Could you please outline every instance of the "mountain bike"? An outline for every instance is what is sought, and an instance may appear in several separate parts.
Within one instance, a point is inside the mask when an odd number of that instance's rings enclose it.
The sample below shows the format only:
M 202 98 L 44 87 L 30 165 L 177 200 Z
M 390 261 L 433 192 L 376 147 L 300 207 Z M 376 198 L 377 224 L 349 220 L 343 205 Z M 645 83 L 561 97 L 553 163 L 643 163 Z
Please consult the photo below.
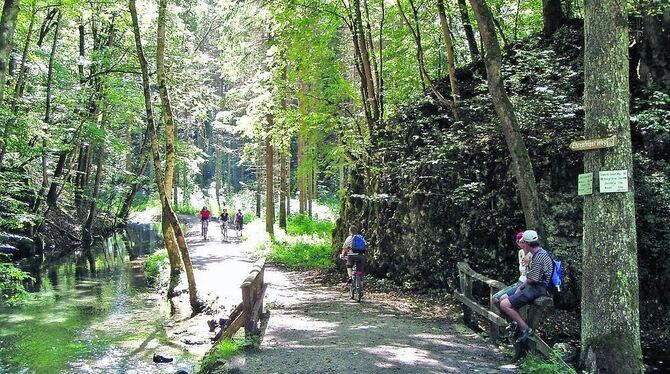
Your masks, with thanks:
M 207 240 L 208 226 L 209 221 L 208 219 L 204 219 L 202 220 L 201 221 L 201 232 L 203 237 L 205 241 Z
M 351 282 L 349 286 L 350 286 L 350 296 L 352 300 L 355 300 L 360 303 L 362 299 L 364 293 L 363 280 L 363 275 L 364 277 L 363 271 L 358 271 L 358 262 L 353 260 L 352 269 L 352 273 L 353 277 Z M 341 256 L 342 259 L 346 261 L 348 256 Z
M 221 221 L 221 230 L 223 238 L 223 241 L 226 241 L 228 238 L 227 229 L 228 223 L 227 221 L 223 221 L 222 223 Z

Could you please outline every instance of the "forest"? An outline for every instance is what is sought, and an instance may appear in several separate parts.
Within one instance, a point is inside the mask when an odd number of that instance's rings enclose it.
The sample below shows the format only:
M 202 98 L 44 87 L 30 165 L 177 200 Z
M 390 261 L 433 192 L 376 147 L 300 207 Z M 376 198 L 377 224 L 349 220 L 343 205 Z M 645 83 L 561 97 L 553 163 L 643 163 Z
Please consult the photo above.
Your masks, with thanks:
M 519 372 L 641 373 L 670 371 L 670 2 L 666 0 L 599 1 L 565 0 L 4 0 L 0 24 L 0 373 L 163 372 L 345 372 L 352 368 L 395 372 L 502 371 L 513 360 L 509 344 L 489 340 L 484 322 L 468 324 L 483 340 L 464 340 L 462 326 L 463 306 L 453 295 L 464 291 L 457 264 L 465 262 L 483 276 L 512 285 L 520 275 L 515 233 L 529 229 L 538 233 L 541 245 L 563 264 L 563 289 L 551 294 L 554 308 L 537 332 L 553 349 L 549 356 L 532 353 L 511 364 Z M 212 341 L 196 327 L 233 314 L 247 272 L 256 259 L 267 258 L 266 335 Z M 339 292 L 348 272 L 338 256 L 353 224 L 365 239 L 365 303 L 351 306 L 343 295 L 319 291 L 319 286 Z M 350 336 L 345 332 L 380 322 L 376 315 L 405 315 L 377 328 L 398 336 L 377 335 L 373 330 Z M 340 345 L 282 335 L 301 328 L 337 337 Z M 328 315 L 357 309 L 362 324 L 325 328 L 340 324 Z M 417 338 L 441 329 L 444 342 L 421 342 L 431 358 L 419 352 Z M 384 346 L 414 347 L 408 358 L 390 360 Z M 289 365 L 294 353 L 296 361 L 329 362 L 319 369 Z M 212 211 L 209 233 L 201 231 L 203 205 Z M 347 359 L 346 338 L 367 353 Z M 292 327 L 286 316 L 308 319 L 317 327 Z M 464 346 L 463 359 L 450 358 L 444 348 Z M 624 176 L 611 191 L 603 171 Z M 478 360 L 472 350 L 484 343 L 490 355 Z M 493 293 L 474 288 L 486 308 Z M 429 332 L 414 324 L 420 318 L 435 324 Z M 314 352 L 329 347 L 339 353 L 328 357 Z M 176 360 L 161 367 L 158 353 Z

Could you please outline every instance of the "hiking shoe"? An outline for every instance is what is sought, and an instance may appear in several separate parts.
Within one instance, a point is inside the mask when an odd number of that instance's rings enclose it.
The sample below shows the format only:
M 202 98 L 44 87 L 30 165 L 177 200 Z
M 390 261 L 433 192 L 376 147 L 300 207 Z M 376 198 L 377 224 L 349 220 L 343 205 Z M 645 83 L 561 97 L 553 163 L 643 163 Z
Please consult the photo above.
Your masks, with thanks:
M 522 343 L 528 340 L 533 334 L 532 328 L 528 327 L 529 328 L 526 328 L 516 340 L 516 343 Z
M 518 325 L 516 321 L 512 321 L 506 328 L 506 330 L 510 335 L 514 333 L 517 329 L 517 325 Z

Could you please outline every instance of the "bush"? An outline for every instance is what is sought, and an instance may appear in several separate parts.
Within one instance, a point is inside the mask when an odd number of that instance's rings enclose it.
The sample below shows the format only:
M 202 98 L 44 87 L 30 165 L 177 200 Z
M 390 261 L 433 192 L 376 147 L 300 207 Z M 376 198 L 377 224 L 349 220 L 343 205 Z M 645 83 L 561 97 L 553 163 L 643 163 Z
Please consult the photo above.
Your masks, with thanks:
M 562 360 L 562 354 L 559 350 L 554 350 L 548 359 L 533 352 L 529 353 L 521 362 L 519 366 L 519 373 L 538 374 L 576 374 L 575 370 L 565 364 Z
M 12 305 L 24 298 L 29 294 L 25 289 L 23 282 L 27 280 L 34 281 L 34 278 L 32 277 L 26 272 L 16 267 L 10 263 L 4 263 L 0 262 L 0 294 L 1 298 L 0 301 Z M 0 258 L 1 261 L 5 258 Z
M 166 249 L 162 249 L 150 255 L 147 259 L 145 263 L 144 270 L 145 277 L 149 285 L 154 286 L 159 284 L 162 277 L 169 264 L 168 257 Z
M 328 220 L 320 220 L 314 219 L 305 214 L 297 214 L 288 216 L 287 225 L 287 234 L 292 235 L 316 235 L 320 237 L 327 237 L 331 235 L 335 225 L 334 223 Z
M 331 251 L 330 244 L 326 243 L 313 243 L 299 242 L 293 243 L 273 242 L 270 252 L 268 254 L 268 260 L 272 262 L 281 264 L 293 268 L 314 268 L 323 269 L 327 268 L 331 265 L 333 256 Z

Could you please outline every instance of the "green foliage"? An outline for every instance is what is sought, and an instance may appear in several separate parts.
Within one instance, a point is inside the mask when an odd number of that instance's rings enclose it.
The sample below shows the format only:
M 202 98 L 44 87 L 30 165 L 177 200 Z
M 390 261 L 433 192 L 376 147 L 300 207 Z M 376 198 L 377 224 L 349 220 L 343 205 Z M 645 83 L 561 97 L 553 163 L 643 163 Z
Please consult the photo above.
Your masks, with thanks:
M 25 289 L 24 282 L 29 281 L 34 281 L 34 278 L 28 273 L 16 267 L 10 263 L 0 262 L 0 301 L 11 305 L 16 303 L 28 296 L 28 293 Z M 4 254 L 0 254 L 0 261 L 8 260 Z
M 330 237 L 335 226 L 334 223 L 328 220 L 320 220 L 310 217 L 306 214 L 291 214 L 287 220 L 287 234 L 292 235 L 316 235 L 320 237 Z
M 200 211 L 203 208 L 199 208 L 189 205 L 178 204 L 173 206 L 174 213 L 181 214 L 195 216 L 199 215 Z
M 318 201 L 319 203 L 328 207 L 335 217 L 339 214 L 339 210 L 341 205 L 340 199 L 336 193 L 327 193 L 319 196 Z
M 207 373 L 211 372 L 230 358 L 239 354 L 244 351 L 253 350 L 258 350 L 260 346 L 260 341 L 256 338 L 233 339 L 227 338 L 216 343 L 214 350 L 203 358 L 199 373 Z
M 146 260 L 144 267 L 144 273 L 148 284 L 154 286 L 161 284 L 161 279 L 167 275 L 167 270 L 169 266 L 168 255 L 166 249 L 162 249 L 150 255 Z
M 563 356 L 562 351 L 554 350 L 548 359 L 535 352 L 530 352 L 521 362 L 519 366 L 519 372 L 525 374 L 577 374 L 577 372 L 572 368 L 565 365 L 562 360 Z
M 267 256 L 268 260 L 292 268 L 309 268 L 326 269 L 333 263 L 333 255 L 329 244 L 321 243 L 311 243 L 299 241 L 294 243 L 278 242 L 273 242 L 270 251 Z

